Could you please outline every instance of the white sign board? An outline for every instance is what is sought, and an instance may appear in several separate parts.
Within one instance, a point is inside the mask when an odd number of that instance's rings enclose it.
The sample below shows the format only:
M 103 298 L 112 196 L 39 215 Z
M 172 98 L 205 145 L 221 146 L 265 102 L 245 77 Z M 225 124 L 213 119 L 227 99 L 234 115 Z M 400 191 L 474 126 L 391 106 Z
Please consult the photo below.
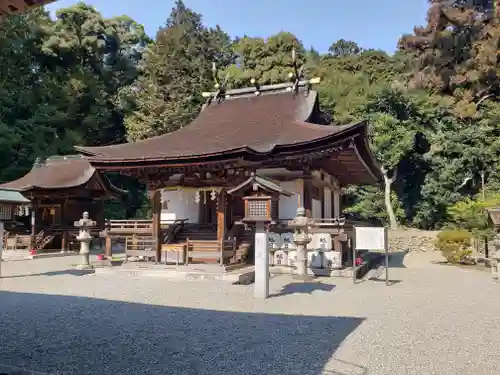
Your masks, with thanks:
M 355 250 L 386 250 L 388 245 L 387 240 L 387 229 L 383 227 L 355 227 Z

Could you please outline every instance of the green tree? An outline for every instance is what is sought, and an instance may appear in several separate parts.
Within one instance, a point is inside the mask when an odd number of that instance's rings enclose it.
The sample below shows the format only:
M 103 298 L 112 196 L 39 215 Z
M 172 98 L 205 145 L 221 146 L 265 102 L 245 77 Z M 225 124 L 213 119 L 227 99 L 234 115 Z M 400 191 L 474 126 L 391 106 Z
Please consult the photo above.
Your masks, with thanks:
M 233 45 L 233 50 L 236 57 L 236 62 L 227 68 L 226 73 L 229 77 L 231 87 L 243 87 L 251 85 L 251 79 L 255 79 L 260 85 L 272 84 L 285 82 L 289 80 L 289 74 L 293 72 L 293 64 L 292 51 L 295 50 L 297 66 L 302 66 L 306 60 L 306 52 L 302 44 L 295 35 L 288 32 L 281 32 L 266 39 L 262 38 L 244 36 L 236 39 Z M 308 56 L 314 56 L 314 52 Z
M 141 66 L 141 74 L 138 80 L 121 92 L 121 101 L 130 112 L 125 119 L 128 140 L 136 140 L 171 132 L 191 122 L 198 114 L 204 101 L 202 95 L 203 91 L 213 88 L 213 78 L 212 67 L 213 63 L 223 68 L 232 61 L 229 36 L 218 27 L 213 29 L 203 26 L 201 16 L 185 6 L 184 2 L 177 0 L 165 26 L 158 31 L 155 42 L 148 45 Z
M 117 105 L 117 95 L 121 88 L 131 84 L 138 74 L 137 63 L 140 58 L 142 48 L 147 41 L 143 28 L 128 17 L 121 17 L 106 19 L 92 7 L 81 2 L 73 7 L 58 10 L 56 20 L 45 28 L 47 36 L 42 48 L 48 56 L 46 67 L 57 77 L 63 95 L 56 100 L 66 113 L 63 124 L 58 128 L 58 136 L 67 138 L 76 144 L 99 145 L 113 143 L 124 139 L 123 115 L 122 110 Z
M 343 39 L 341 39 L 331 44 L 328 50 L 330 54 L 335 57 L 341 57 L 345 56 L 358 55 L 362 50 L 360 46 L 356 43 L 352 41 L 348 41 Z

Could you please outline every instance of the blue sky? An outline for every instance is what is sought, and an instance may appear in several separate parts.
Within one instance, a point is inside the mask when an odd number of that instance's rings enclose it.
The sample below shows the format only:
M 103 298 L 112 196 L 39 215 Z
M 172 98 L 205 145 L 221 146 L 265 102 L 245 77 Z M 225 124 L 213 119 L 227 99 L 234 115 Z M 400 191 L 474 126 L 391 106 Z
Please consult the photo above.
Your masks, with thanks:
M 232 36 L 268 36 L 283 30 L 293 32 L 307 47 L 311 46 L 324 53 L 332 42 L 341 38 L 356 41 L 361 47 L 382 49 L 393 53 L 400 34 L 412 32 L 413 26 L 424 24 L 428 0 L 361 0 L 355 1 L 319 0 L 185 0 L 186 5 L 202 15 L 205 24 L 212 26 L 219 25 Z M 125 14 L 144 25 L 148 34 L 154 36 L 158 28 L 163 25 L 173 5 L 174 0 L 87 0 L 86 3 L 92 5 L 106 17 L 110 17 Z M 60 0 L 47 7 L 52 11 L 61 7 L 67 7 L 80 2 L 77 0 Z

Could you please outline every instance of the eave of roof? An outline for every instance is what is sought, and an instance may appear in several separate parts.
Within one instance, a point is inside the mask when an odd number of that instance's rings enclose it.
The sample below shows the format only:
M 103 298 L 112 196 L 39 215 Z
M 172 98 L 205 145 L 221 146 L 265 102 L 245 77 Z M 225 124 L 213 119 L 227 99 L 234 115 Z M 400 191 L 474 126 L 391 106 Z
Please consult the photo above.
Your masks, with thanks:
M 45 161 L 40 163 L 36 163 L 30 171 L 19 179 L 5 183 L 0 185 L 1 188 L 22 192 L 26 192 L 36 190 L 56 190 L 77 188 L 83 186 L 91 180 L 93 176 L 97 174 L 99 180 L 105 189 L 112 193 L 121 195 L 127 192 L 113 185 L 105 176 L 101 176 L 93 166 L 89 162 L 88 158 L 81 155 L 71 155 L 69 156 L 52 156 Z
M 19 14 L 34 8 L 54 2 L 55 0 L 39 0 L 35 1 L 17 0 L 0 0 L 0 16 L 6 16 L 14 14 Z
M 25 197 L 18 191 L 4 188 L 0 188 L 0 203 L 7 204 L 18 204 L 16 205 L 29 204 L 30 200 Z
M 251 177 L 246 180 L 237 186 L 227 191 L 228 194 L 237 194 L 248 187 L 252 185 L 252 189 L 256 185 L 257 187 L 269 192 L 273 193 L 277 193 L 281 195 L 288 196 L 289 198 L 293 194 L 285 190 L 279 185 L 270 179 L 260 176 L 256 174 L 252 173 Z

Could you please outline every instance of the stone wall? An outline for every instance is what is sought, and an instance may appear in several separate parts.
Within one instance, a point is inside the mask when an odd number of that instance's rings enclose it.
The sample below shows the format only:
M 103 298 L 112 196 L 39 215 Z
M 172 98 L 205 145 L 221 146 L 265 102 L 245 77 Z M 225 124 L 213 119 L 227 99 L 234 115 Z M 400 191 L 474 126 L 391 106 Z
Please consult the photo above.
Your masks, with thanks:
M 394 230 L 389 230 L 388 237 L 390 251 L 401 251 L 407 249 L 414 252 L 417 251 L 426 252 L 435 250 L 435 243 L 439 231 L 429 231 L 414 229 L 398 229 Z

